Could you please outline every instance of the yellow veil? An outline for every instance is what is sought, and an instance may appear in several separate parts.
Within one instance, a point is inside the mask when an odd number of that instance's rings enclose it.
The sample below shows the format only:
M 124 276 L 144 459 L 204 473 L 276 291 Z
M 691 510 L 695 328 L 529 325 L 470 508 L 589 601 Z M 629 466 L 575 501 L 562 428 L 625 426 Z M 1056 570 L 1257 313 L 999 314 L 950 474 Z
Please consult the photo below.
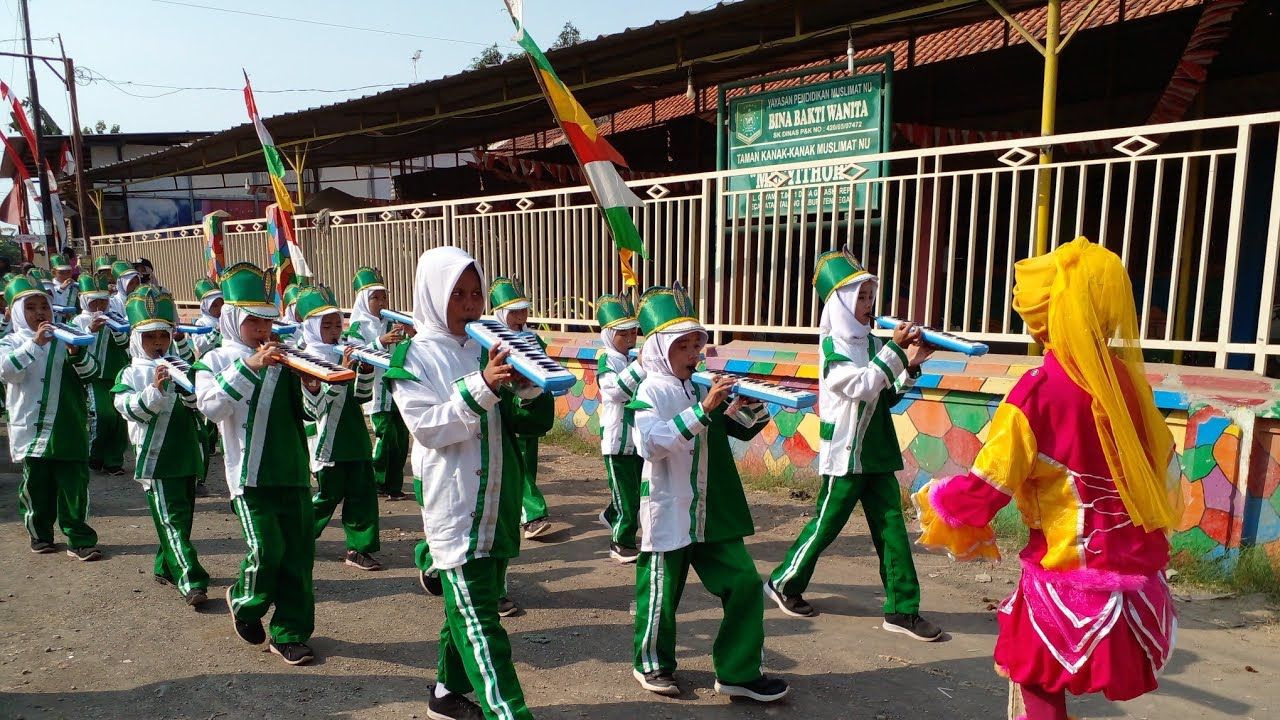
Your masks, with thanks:
M 1138 323 L 1130 280 L 1119 256 L 1081 236 L 1048 254 L 1016 262 L 1013 305 L 1034 338 L 1052 352 L 1072 380 L 1092 397 L 1092 412 L 1105 457 L 1122 500 L 1134 523 L 1148 531 L 1173 528 L 1180 520 L 1183 501 L 1178 473 L 1168 473 L 1173 451 L 1173 438 L 1158 408 L 1146 378 L 1138 337 Z M 1126 402 L 1124 387 L 1130 388 L 1130 402 Z

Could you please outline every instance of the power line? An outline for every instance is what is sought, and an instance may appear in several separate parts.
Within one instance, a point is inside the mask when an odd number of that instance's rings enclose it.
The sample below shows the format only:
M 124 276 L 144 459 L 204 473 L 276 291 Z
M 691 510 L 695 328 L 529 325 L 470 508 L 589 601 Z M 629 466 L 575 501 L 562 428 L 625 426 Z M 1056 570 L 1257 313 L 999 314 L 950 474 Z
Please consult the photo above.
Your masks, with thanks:
M 294 17 L 273 15 L 248 11 L 215 7 L 173 0 L 152 0 L 152 2 L 176 6 L 269 19 L 301 23 L 333 28 L 436 41 L 470 45 L 482 47 L 488 47 L 494 43 L 488 43 L 443 37 L 423 35 L 398 31 L 347 25 Z
M 85 66 L 78 66 L 77 71 L 77 81 L 84 86 L 96 82 L 103 82 L 125 94 L 141 98 L 153 99 L 188 91 L 232 92 L 237 93 L 243 92 L 243 87 L 215 86 L 178 86 L 108 78 L 100 73 Z M 411 83 L 394 83 L 392 84 L 374 84 L 345 88 L 318 88 L 254 89 L 255 94 L 312 93 L 349 93 L 364 90 L 408 87 Z M 155 95 L 145 95 L 132 92 L 127 88 L 145 88 L 168 91 Z

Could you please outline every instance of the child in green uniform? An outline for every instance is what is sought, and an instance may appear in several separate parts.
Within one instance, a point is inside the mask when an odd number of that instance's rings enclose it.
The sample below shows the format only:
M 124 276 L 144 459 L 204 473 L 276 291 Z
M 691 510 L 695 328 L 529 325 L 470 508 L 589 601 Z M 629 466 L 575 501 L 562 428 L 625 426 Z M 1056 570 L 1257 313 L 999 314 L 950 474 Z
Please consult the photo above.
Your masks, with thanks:
M 55 518 L 68 540 L 68 555 L 81 560 L 99 560 L 96 532 L 86 523 L 89 502 L 88 495 L 89 416 L 84 386 L 97 371 L 95 355 L 79 347 L 64 344 L 53 337 L 50 298 L 37 283 L 22 275 L 11 279 L 4 291 L 12 325 L 8 334 L 0 340 L 0 377 L 5 383 L 5 404 L 8 411 L 10 458 L 22 464 L 22 479 L 19 486 L 19 511 L 31 539 L 31 552 L 42 554 L 54 552 L 53 527 Z
M 498 605 L 507 561 L 518 555 L 520 539 L 519 513 L 523 491 L 522 462 L 515 443 L 516 433 L 545 434 L 553 421 L 551 397 L 526 383 L 517 383 L 515 402 L 500 403 L 499 390 L 517 380 L 504 351 L 494 347 L 481 371 L 481 348 L 465 334 L 466 323 L 479 319 L 484 307 L 484 286 L 480 268 L 470 255 L 455 247 L 439 247 L 423 253 L 416 268 L 414 298 L 415 338 L 397 348 L 388 374 L 395 398 L 414 440 L 412 467 L 422 487 L 424 532 L 443 585 L 446 619 L 440 638 L 437 683 L 428 705 L 428 717 L 449 720 L 531 720 L 511 658 L 511 645 L 498 617 Z M 464 697 L 474 690 L 480 707 Z
M 220 428 L 228 489 L 249 548 L 236 583 L 228 590 L 227 599 L 237 636 L 254 645 L 267 640 L 260 620 L 272 605 L 276 608 L 270 624 L 271 650 L 292 665 L 306 663 L 315 657 L 307 642 L 314 629 L 314 595 L 312 579 L 315 523 L 310 494 L 308 453 L 303 425 L 303 393 L 298 376 L 282 367 L 280 344 L 270 341 L 273 320 L 279 310 L 267 300 L 275 279 L 247 262 L 228 267 L 220 280 L 225 303 L 221 316 L 222 346 L 207 353 L 194 367 L 198 408 Z
M 410 447 L 410 440 L 408 430 L 396 406 L 389 386 L 380 370 L 375 370 L 373 397 L 364 404 L 364 412 L 369 416 L 375 432 L 372 454 L 373 467 L 379 495 L 393 502 L 408 498 L 403 489 L 404 471 Z M 356 297 L 345 336 L 365 345 L 382 350 L 389 350 L 406 337 L 406 327 L 383 319 L 379 313 L 390 306 L 382 273 L 375 268 L 363 267 L 357 269 L 352 284 Z
M 308 376 L 303 377 L 304 407 L 314 422 L 308 426 L 312 470 L 317 477 L 318 489 L 312 499 L 315 516 L 315 537 L 319 536 L 332 517 L 338 504 L 343 503 L 342 522 L 346 540 L 345 565 L 367 571 L 382 570 L 382 565 L 371 555 L 380 549 L 377 494 L 371 459 L 371 446 L 360 405 L 371 397 L 374 374 L 372 365 L 358 364 L 357 380 L 343 384 L 329 384 Z M 299 347 L 322 359 L 348 364 L 349 350 L 344 354 L 336 343 L 342 332 L 342 315 L 328 289 L 319 286 L 302 289 L 296 297 L 296 317 L 302 324 Z
M 221 334 L 219 328 L 219 320 L 224 302 L 219 286 L 209 279 L 201 277 L 193 283 L 194 296 L 200 301 L 201 312 L 194 322 L 195 326 L 212 328 L 211 332 L 192 336 L 194 355 L 197 359 L 221 345 Z M 208 496 L 207 476 L 210 465 L 210 460 L 217 450 L 219 441 L 216 424 L 200 415 L 201 440 L 205 461 L 205 472 L 197 482 L 196 495 L 202 497 Z
M 99 370 L 89 387 L 91 449 L 89 459 L 90 468 L 114 476 L 124 476 L 126 472 L 123 467 L 125 449 L 128 445 L 127 425 L 114 406 L 111 390 L 120 371 L 129 364 L 129 332 L 115 332 L 106 326 L 99 326 L 97 339 L 91 347 Z M 105 289 L 99 276 L 81 278 L 81 313 L 72 320 L 74 324 L 87 331 L 96 318 L 103 312 L 113 311 L 121 319 L 125 318 L 124 301 L 128 293 L 121 297 L 121 288 L 136 287 L 138 283 L 137 274 L 129 263 L 117 260 L 110 269 L 116 276 L 117 295 L 108 294 L 105 300 L 99 294 Z M 89 302 L 85 302 L 86 288 L 91 288 L 93 296 Z
M 639 300 L 639 323 L 647 339 L 640 355 L 648 374 L 629 405 L 636 413 L 637 448 L 644 459 L 639 514 L 643 535 L 637 567 L 633 674 L 642 687 L 658 694 L 674 695 L 680 692 L 675 680 L 675 617 L 690 566 L 696 570 L 706 589 L 721 599 L 724 613 L 712 650 L 716 692 L 768 702 L 782 698 L 790 690 L 784 680 L 766 677 L 762 670 L 764 632 L 761 582 L 742 538 L 754 534 L 754 526 L 727 437 L 748 441 L 763 429 L 769 415 L 762 405 L 738 399 L 723 408 L 735 380 L 720 375 L 709 390 L 691 383 L 708 336 L 695 317 L 692 302 L 678 286 L 650 288 Z
M 525 539 L 535 539 L 551 531 L 546 500 L 537 485 L 539 435 L 518 435 L 517 443 L 523 459 L 524 477 L 524 491 L 521 522 Z M 544 351 L 547 347 L 545 342 L 528 327 L 527 322 L 531 302 L 524 292 L 523 286 L 518 278 L 497 277 L 491 284 L 489 290 L 489 302 L 496 319 L 512 331 L 532 335 Z
M 919 330 L 908 324 L 900 326 L 888 343 L 871 334 L 878 281 L 850 253 L 837 251 L 820 255 L 813 282 L 824 305 L 821 321 L 821 366 L 820 389 L 821 427 L 820 470 L 823 480 L 815 513 L 765 585 L 765 593 L 786 615 L 806 617 L 815 612 L 802 595 L 811 579 L 821 552 L 839 535 L 857 502 L 861 501 L 879 561 L 885 593 L 883 629 L 924 641 L 939 640 L 943 630 L 919 615 L 920 591 L 903 516 L 900 489 L 894 473 L 904 467 L 890 411 L 920 374 L 919 366 L 933 352 L 920 341 Z
M 603 295 L 596 302 L 596 316 L 601 328 L 601 338 L 604 348 L 600 354 L 596 378 L 600 393 L 601 446 L 611 498 L 610 506 L 602 515 L 611 531 L 610 556 L 621 563 L 633 563 L 639 557 L 636 544 L 641 475 L 644 462 L 636 452 L 633 434 L 635 411 L 626 407 L 647 374 L 639 360 L 632 362 L 628 353 L 635 347 L 639 325 L 630 301 L 625 296 Z
M 204 455 L 191 449 L 200 445 L 199 428 L 200 422 L 194 394 L 180 388 L 171 375 L 170 366 L 154 362 L 173 350 L 173 330 L 177 323 L 177 310 L 171 295 L 145 285 L 127 298 L 126 312 L 131 325 L 130 352 L 132 363 L 120 372 L 114 389 L 116 409 L 129 421 L 129 434 L 136 450 L 135 478 L 144 488 L 159 542 L 153 569 L 155 579 L 163 584 L 175 585 L 187 604 L 195 607 L 206 601 L 209 576 L 201 565 L 190 538 L 194 512 L 196 481 L 204 472 Z

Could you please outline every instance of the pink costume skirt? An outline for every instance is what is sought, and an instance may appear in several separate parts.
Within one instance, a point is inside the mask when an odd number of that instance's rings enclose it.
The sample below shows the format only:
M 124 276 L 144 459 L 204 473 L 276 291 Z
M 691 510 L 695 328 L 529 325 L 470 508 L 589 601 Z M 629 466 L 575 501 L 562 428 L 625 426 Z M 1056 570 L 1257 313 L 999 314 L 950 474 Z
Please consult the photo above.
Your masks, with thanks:
M 1162 572 L 1143 577 L 1087 569 L 1068 572 L 1054 572 L 1023 562 L 1024 572 L 1015 592 L 1000 605 L 998 616 L 1000 630 L 995 649 L 995 662 L 1017 684 L 1038 686 L 1050 692 L 1067 691 L 1076 695 L 1101 692 L 1111 701 L 1125 701 L 1157 689 L 1156 677 L 1172 653 L 1177 628 L 1174 604 Z

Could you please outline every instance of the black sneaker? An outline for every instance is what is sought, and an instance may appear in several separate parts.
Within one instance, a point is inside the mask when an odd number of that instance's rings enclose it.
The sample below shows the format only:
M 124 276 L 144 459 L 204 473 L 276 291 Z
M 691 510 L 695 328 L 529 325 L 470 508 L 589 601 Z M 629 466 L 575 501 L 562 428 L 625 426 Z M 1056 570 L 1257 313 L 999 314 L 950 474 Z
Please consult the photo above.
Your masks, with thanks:
M 498 602 L 498 614 L 502 617 L 510 617 L 516 615 L 521 612 L 521 607 L 507 597 L 501 597 Z
M 80 548 L 68 548 L 66 552 L 68 556 L 84 562 L 99 561 L 102 557 L 102 553 L 95 547 L 91 546 Z
M 526 539 L 534 539 L 544 535 L 550 531 L 552 526 L 548 519 L 544 517 L 528 522 L 523 525 L 523 537 Z
M 406 500 L 409 496 L 404 492 L 398 490 L 386 493 L 386 499 L 389 501 L 401 501 Z
M 48 554 L 56 552 L 57 549 L 55 544 L 51 542 L 33 539 L 30 542 L 30 551 L 35 554 Z
M 639 556 L 639 551 L 635 548 L 626 547 L 616 543 L 610 543 L 610 557 L 620 563 L 627 564 L 635 563 Z
M 714 685 L 716 692 L 729 696 L 746 697 L 761 702 L 774 702 L 786 696 L 790 690 L 788 684 L 783 680 L 762 675 L 760 678 L 750 683 L 735 685 L 723 684 L 717 679 Z
M 307 663 L 314 659 L 314 654 L 311 648 L 303 643 L 279 643 L 271 642 L 269 648 L 271 652 L 280 656 L 288 664 L 296 666 Z
M 671 696 L 680 695 L 680 690 L 672 673 L 668 671 L 658 671 L 643 673 L 637 669 L 633 669 L 633 676 L 643 688 L 660 695 Z
M 809 617 L 815 614 L 814 608 L 800 595 L 788 596 L 783 594 L 773 586 L 771 579 L 765 583 L 764 590 L 765 596 L 773 601 L 785 614 L 795 617 Z
M 344 564 L 364 571 L 379 571 L 384 568 L 377 560 L 367 553 L 362 553 L 352 550 L 348 550 L 345 555 L 344 560 Z
M 206 497 L 210 495 L 207 485 L 203 483 L 200 483 L 195 486 L 194 495 L 201 498 Z
M 441 578 L 438 572 L 420 572 L 419 577 L 420 585 L 424 591 L 430 595 L 438 597 L 443 596 L 443 586 Z
M 199 606 L 207 601 L 207 591 L 202 588 L 193 588 L 185 594 L 184 599 L 187 605 L 193 607 Z
M 926 642 L 932 642 L 941 638 L 943 633 L 942 629 L 917 614 L 886 614 L 882 625 L 883 629 L 890 632 L 908 635 L 914 639 Z
M 238 637 L 247 643 L 254 645 L 259 645 L 266 641 L 266 634 L 260 621 L 245 622 L 240 620 L 236 617 L 232 608 L 231 592 L 232 588 L 228 587 L 226 594 L 226 601 L 228 610 L 232 617 L 235 633 Z
M 88 464 L 90 469 L 96 472 L 100 472 L 103 470 L 103 466 L 102 462 L 98 461 L 90 461 Z
M 483 710 L 475 703 L 458 693 L 450 693 L 440 699 L 435 696 L 433 686 L 428 704 L 427 717 L 436 720 L 484 720 Z

